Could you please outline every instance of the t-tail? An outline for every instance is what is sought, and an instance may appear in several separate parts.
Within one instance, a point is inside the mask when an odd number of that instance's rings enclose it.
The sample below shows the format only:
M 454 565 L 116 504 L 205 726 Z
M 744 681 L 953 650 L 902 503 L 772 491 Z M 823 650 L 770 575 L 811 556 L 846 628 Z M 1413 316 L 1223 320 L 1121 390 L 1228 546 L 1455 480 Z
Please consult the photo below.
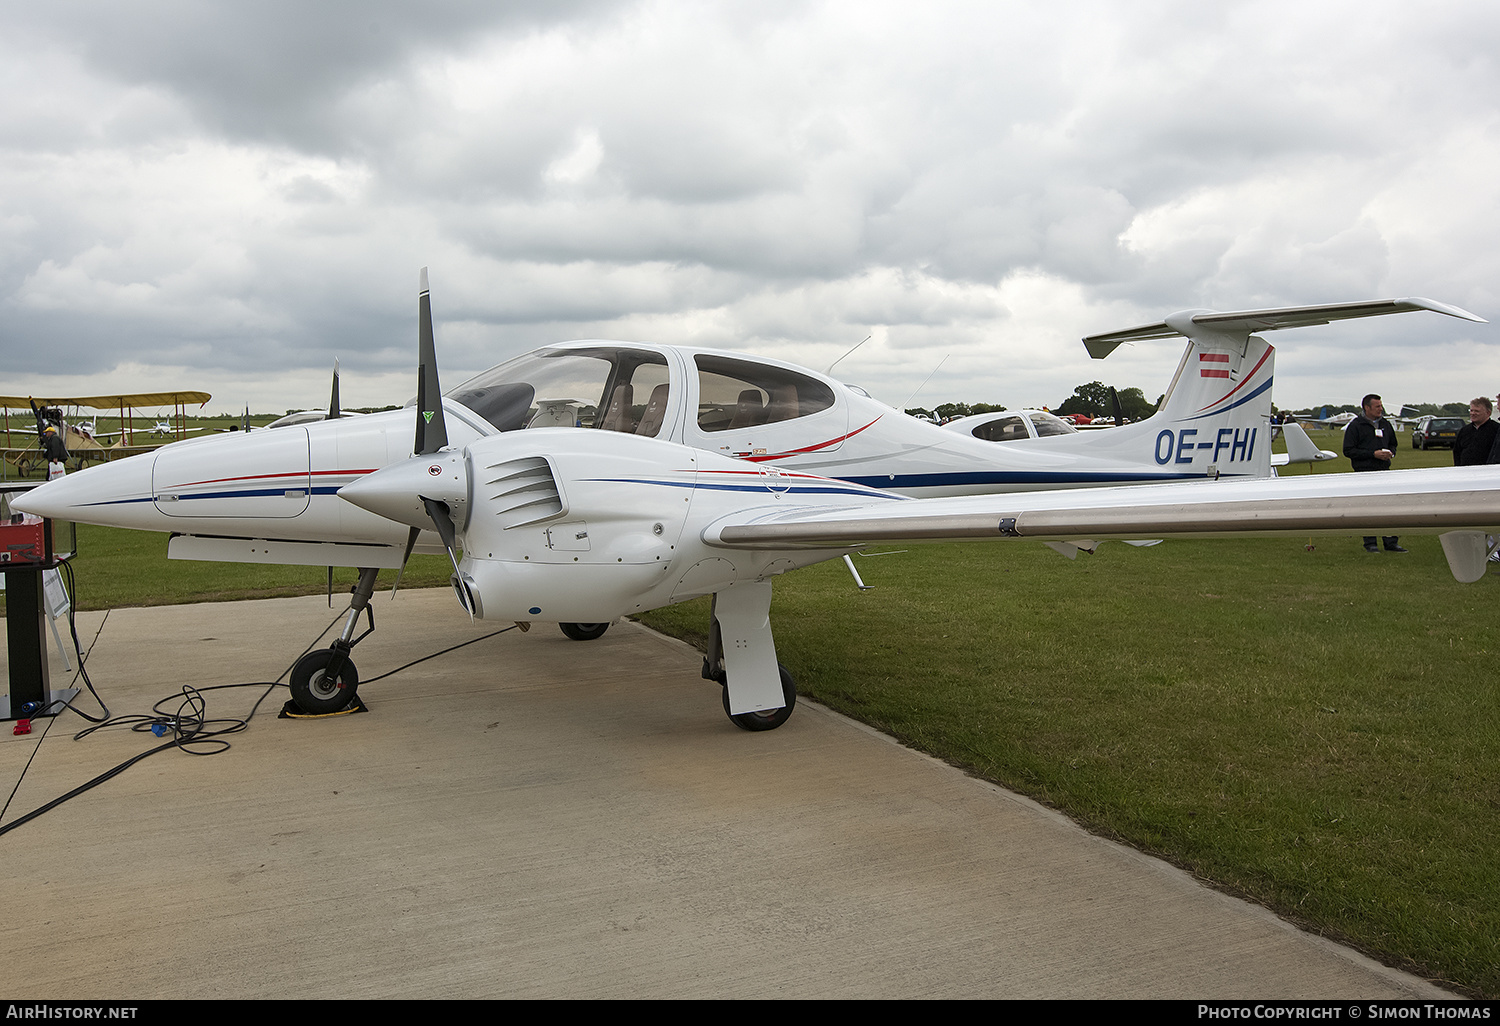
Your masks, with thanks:
M 1271 416 L 1275 350 L 1268 342 L 1252 333 L 1329 323 L 1335 320 L 1426 310 L 1480 322 L 1484 319 L 1455 307 L 1422 298 L 1400 299 L 1236 312 L 1193 310 L 1176 313 L 1156 323 L 1084 338 L 1091 357 L 1102 359 L 1124 342 L 1186 336 L 1189 344 L 1157 413 L 1144 421 L 1118 429 L 1114 448 L 1125 442 L 1132 450 L 1141 451 L 1164 475 L 1186 477 L 1271 477 Z

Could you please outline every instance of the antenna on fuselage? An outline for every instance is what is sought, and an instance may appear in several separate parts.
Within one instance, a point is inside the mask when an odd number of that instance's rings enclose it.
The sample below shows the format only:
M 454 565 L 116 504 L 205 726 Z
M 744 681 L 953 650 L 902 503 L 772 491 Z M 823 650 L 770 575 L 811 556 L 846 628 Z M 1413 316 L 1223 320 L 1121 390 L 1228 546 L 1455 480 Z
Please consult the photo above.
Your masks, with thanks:
M 850 349 L 828 366 L 824 373 L 830 375 L 836 365 L 850 355 L 873 337 L 873 335 L 867 335 L 867 337 Z
M 925 386 L 952 354 L 946 354 L 940 362 L 921 384 L 918 388 L 911 393 L 899 408 L 903 410 Z

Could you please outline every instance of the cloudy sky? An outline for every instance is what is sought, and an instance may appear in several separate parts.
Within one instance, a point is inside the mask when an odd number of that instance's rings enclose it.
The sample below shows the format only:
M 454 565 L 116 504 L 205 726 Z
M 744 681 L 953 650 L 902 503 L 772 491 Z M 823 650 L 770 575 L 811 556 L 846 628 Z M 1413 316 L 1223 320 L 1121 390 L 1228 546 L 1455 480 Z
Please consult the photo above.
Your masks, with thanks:
M 145 0 L 129 4 L 0 0 L 0 392 L 196 388 L 215 393 L 208 410 L 277 410 L 325 403 L 330 365 L 340 359 L 346 406 L 404 402 L 414 389 L 416 270 L 429 265 L 445 384 L 552 340 L 598 337 L 701 344 L 781 357 L 821 369 L 868 335 L 872 340 L 838 367 L 839 376 L 898 406 L 941 364 L 913 402 L 1057 403 L 1085 380 L 1162 392 L 1181 352 L 1175 342 L 1144 343 L 1093 363 L 1077 340 L 1188 308 L 1234 309 L 1426 295 L 1500 322 L 1500 7 L 1492 3 L 906 2 L 637 2 L 597 0 L 312 3 Z M 1277 404 L 1341 403 L 1373 390 L 1396 402 L 1461 400 L 1500 389 L 1500 329 L 1426 313 L 1278 333 Z

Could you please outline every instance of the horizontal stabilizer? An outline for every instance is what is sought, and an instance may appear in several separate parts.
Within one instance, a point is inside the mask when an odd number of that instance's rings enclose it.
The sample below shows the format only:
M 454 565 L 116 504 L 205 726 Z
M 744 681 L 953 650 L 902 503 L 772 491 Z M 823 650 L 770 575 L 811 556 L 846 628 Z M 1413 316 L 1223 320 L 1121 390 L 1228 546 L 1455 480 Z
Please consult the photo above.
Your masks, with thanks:
M 1102 360 L 1122 343 L 1183 336 L 1195 338 L 1201 335 L 1246 335 L 1257 332 L 1326 324 L 1332 321 L 1425 310 L 1486 324 L 1483 318 L 1454 306 L 1419 297 L 1246 311 L 1220 312 L 1204 310 L 1179 312 L 1159 322 L 1086 337 L 1082 339 L 1091 357 Z
M 1287 452 L 1283 454 L 1286 458 L 1275 465 L 1286 465 L 1292 463 L 1311 463 L 1337 459 L 1337 454 L 1331 451 L 1318 448 L 1312 441 L 1300 424 L 1290 421 L 1283 425 L 1283 434 L 1286 442 Z

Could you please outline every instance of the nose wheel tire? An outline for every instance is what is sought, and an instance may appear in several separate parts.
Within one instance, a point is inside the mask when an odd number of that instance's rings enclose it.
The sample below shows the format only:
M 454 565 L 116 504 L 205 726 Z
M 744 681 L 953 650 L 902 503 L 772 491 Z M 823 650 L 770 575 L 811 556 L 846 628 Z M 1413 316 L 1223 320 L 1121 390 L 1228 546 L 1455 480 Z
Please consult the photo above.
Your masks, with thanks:
M 610 623 L 560 623 L 559 627 L 568 638 L 575 641 L 590 641 L 599 638 L 608 630 Z
M 786 668 L 778 663 L 778 667 L 785 705 L 783 707 L 765 712 L 749 712 L 736 715 L 730 713 L 729 691 L 726 685 L 723 689 L 722 698 L 725 713 L 736 726 L 749 731 L 765 731 L 774 729 L 785 723 L 792 713 L 796 702 L 796 690 L 794 680 Z
M 335 653 L 334 649 L 320 649 L 304 655 L 294 666 L 290 680 L 290 689 L 294 701 L 307 715 L 320 715 L 339 712 L 354 701 L 359 681 L 356 667 L 345 654 L 342 667 L 335 678 L 327 672 Z

